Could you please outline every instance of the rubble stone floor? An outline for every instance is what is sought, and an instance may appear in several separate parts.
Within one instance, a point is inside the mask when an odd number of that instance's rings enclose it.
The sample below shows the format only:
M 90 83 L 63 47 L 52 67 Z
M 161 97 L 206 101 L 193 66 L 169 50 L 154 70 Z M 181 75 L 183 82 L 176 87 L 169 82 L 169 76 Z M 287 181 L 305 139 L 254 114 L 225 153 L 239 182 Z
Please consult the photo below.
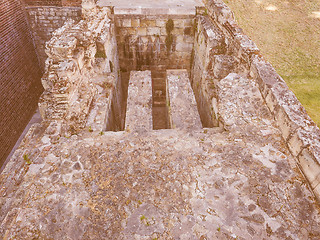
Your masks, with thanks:
M 217 85 L 219 94 L 226 96 L 219 106 L 221 117 L 228 119 L 228 132 L 218 128 L 192 130 L 172 129 L 149 131 L 140 130 L 136 131 L 112 132 L 84 131 L 69 138 L 64 137 L 54 138 L 55 124 L 51 124 L 47 129 L 39 125 L 31 136 L 23 144 L 0 176 L 0 235 L 7 239 L 206 239 L 320 239 L 319 210 L 304 179 L 298 170 L 262 100 L 261 96 L 254 83 L 235 74 L 231 74 Z M 25 152 L 29 153 L 31 163 L 19 169 Z M 16 172 L 8 171 L 16 168 Z

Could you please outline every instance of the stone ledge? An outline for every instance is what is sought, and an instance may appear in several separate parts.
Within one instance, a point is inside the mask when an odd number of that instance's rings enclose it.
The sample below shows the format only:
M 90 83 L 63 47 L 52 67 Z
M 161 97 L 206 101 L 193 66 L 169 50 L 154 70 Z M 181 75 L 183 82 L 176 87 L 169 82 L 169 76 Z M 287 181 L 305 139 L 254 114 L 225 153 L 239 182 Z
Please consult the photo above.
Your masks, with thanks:
M 194 16 L 196 13 L 196 9 L 194 8 L 155 8 L 137 7 L 127 8 L 119 7 L 115 7 L 114 10 L 114 14 L 117 15 L 144 15 L 148 16 L 153 15 L 151 16 L 166 15 L 180 15 L 178 16 L 185 15 L 190 15 Z
M 251 77 L 257 82 L 260 92 L 273 116 L 290 151 L 295 158 L 297 163 L 305 175 L 318 199 L 320 198 L 320 139 L 320 130 L 308 115 L 306 111 L 294 94 L 288 87 L 285 82 L 271 65 L 261 57 L 259 50 L 249 37 L 243 33 L 242 29 L 236 24 L 232 11 L 220 0 L 205 0 L 205 4 L 210 17 L 216 22 L 225 34 L 229 35 L 239 44 L 238 51 L 238 57 L 243 58 L 249 70 Z
M 62 7 L 56 6 L 26 6 L 25 8 L 26 10 L 30 10 L 37 9 L 38 12 L 41 7 L 44 11 L 52 9 L 61 10 L 67 10 L 65 9 L 72 10 L 79 10 L 83 9 L 79 6 L 79 7 L 66 6 Z
M 233 12 L 230 9 L 223 1 L 219 0 L 204 0 L 205 5 L 207 9 L 209 15 L 216 21 L 222 24 L 223 24 L 229 20 L 235 20 Z
M 320 180 L 320 130 L 308 115 L 304 108 L 294 94 L 288 87 L 284 81 L 276 72 L 272 65 L 260 57 L 254 55 L 251 67 L 251 75 L 257 82 L 268 107 L 273 114 L 277 124 L 293 156 L 295 157 L 298 164 L 311 186 L 317 198 L 320 199 L 320 190 L 319 186 Z

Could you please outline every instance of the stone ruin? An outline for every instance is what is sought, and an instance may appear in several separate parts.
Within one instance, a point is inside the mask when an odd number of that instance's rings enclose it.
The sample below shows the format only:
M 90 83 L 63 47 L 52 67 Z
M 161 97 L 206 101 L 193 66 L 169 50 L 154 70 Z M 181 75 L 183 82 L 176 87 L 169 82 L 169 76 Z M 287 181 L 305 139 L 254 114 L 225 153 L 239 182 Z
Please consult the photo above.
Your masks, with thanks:
M 316 199 L 320 198 L 319 174 L 320 146 L 320 131 L 282 79 L 268 62 L 264 60 L 256 46 L 239 28 L 230 9 L 221 0 L 208 0 L 191 10 L 182 8 L 117 8 L 98 5 L 93 1 L 86 0 L 82 2 L 83 18 L 79 23 L 70 21 L 54 32 L 52 39 L 46 45 L 47 58 L 42 83 L 45 90 L 38 103 L 43 122 L 33 125 L 0 176 L 0 234 L 5 239 L 320 239 L 320 216 Z

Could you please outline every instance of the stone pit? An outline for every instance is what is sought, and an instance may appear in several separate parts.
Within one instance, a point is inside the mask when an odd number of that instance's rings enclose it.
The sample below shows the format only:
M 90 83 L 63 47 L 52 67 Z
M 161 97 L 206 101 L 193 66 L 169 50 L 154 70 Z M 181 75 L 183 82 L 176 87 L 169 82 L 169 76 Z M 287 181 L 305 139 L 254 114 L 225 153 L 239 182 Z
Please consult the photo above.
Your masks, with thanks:
M 0 235 L 7 239 L 239 239 L 320 239 L 319 190 L 320 131 L 282 79 L 268 62 L 264 60 L 255 44 L 239 28 L 230 9 L 220 0 L 199 2 L 164 1 L 168 7 L 158 6 L 159 2 L 141 3 L 140 8 L 133 4 L 123 7 L 123 1 L 117 2 L 100 0 L 97 7 L 94 1 L 84 0 L 82 4 L 82 21 L 69 21 L 55 31 L 45 47 L 47 56 L 42 83 L 45 90 L 39 101 L 39 108 L 43 120 L 33 125 L 0 175 Z

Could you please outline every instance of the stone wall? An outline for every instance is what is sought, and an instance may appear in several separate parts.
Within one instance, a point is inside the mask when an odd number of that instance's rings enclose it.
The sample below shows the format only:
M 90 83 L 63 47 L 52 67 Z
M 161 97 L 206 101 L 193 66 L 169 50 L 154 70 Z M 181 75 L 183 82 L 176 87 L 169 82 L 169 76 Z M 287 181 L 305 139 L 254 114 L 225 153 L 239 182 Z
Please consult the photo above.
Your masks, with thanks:
M 198 9 L 198 24 L 195 41 L 195 48 L 192 72 L 192 82 L 197 99 L 201 98 L 208 102 L 211 109 L 212 121 L 217 120 L 222 127 L 226 124 L 219 116 L 219 112 L 217 112 L 217 104 L 220 100 L 217 96 L 215 88 L 220 80 L 225 77 L 227 73 L 233 72 L 250 79 L 258 84 L 260 91 L 282 134 L 283 138 L 295 159 L 300 169 L 304 174 L 317 198 L 320 199 L 320 130 L 310 118 L 301 104 L 293 93 L 271 65 L 261 57 L 259 50 L 256 46 L 242 30 L 237 24 L 234 18 L 233 13 L 221 0 L 205 0 L 206 9 Z
M 32 6 L 67 6 L 81 6 L 81 4 L 82 0 L 24 0 L 27 5 Z
M 67 4 L 63 6 L 61 1 L 32 1 L 28 0 L 25 8 L 28 15 L 28 18 L 31 28 L 37 51 L 40 60 L 41 68 L 44 69 L 45 61 L 47 59 L 47 55 L 45 53 L 45 43 L 50 40 L 54 31 L 59 28 L 62 27 L 67 20 L 72 19 L 78 22 L 81 18 L 81 7 L 77 6 L 68 6 L 71 4 Z
M 157 66 L 164 66 L 173 69 L 190 69 L 191 52 L 193 47 L 194 33 L 194 15 L 171 15 L 154 9 L 153 13 L 148 15 L 140 13 L 130 13 L 116 14 L 117 39 L 118 43 L 119 55 L 122 71 L 139 70 L 147 70 Z
M 40 99 L 39 104 L 40 113 L 44 121 L 58 121 L 62 122 L 62 131 L 66 134 L 74 134 L 85 127 L 103 130 L 118 130 L 124 127 L 121 112 L 122 96 L 121 83 L 118 71 L 119 67 L 115 36 L 115 30 L 110 9 L 106 8 L 99 11 L 95 10 L 87 12 L 92 15 L 88 16 L 77 24 L 72 21 L 67 22 L 64 26 L 53 33 L 53 38 L 46 44 L 46 53 L 48 56 L 42 81 L 45 90 Z M 94 123 L 96 118 L 101 120 L 96 126 L 87 126 L 88 121 Z M 96 116 L 101 114 L 105 117 Z M 103 107 L 99 107 L 102 103 Z
M 0 144 L 0 166 L 2 165 L 26 125 L 30 119 L 36 107 L 37 102 L 42 90 L 40 79 L 41 75 L 39 64 L 32 40 L 30 31 L 21 1 L 16 0 L 10 1 L 0 1 L 0 57 L 1 61 L 0 70 Z

